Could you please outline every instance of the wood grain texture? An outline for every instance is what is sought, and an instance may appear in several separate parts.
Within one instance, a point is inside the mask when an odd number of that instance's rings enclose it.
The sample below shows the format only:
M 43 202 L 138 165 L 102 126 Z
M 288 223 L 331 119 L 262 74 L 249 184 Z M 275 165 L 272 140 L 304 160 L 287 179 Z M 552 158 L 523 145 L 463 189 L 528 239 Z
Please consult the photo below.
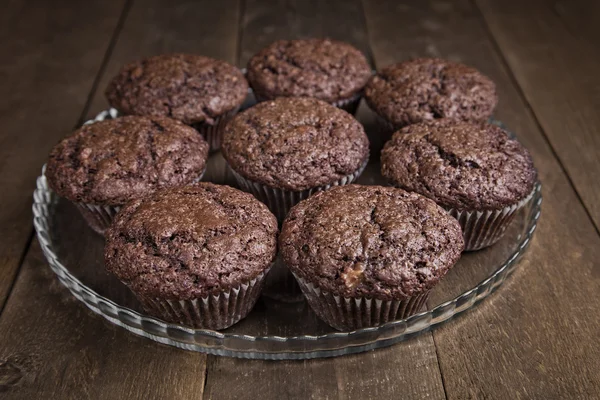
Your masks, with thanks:
M 26 258 L 12 295 L 0 321 L 0 398 L 21 399 L 113 399 L 117 398 L 142 399 L 201 398 L 203 390 L 205 371 L 205 357 L 200 354 L 188 352 L 155 343 L 149 340 L 138 337 L 95 316 L 60 285 L 48 266 L 36 240 Z
M 205 397 L 211 400 L 253 398 L 264 400 L 277 399 L 313 399 L 317 400 L 336 399 L 445 399 L 443 388 L 438 384 L 439 374 L 436 355 L 429 335 L 423 335 L 415 339 L 386 348 L 364 353 L 336 358 L 296 361 L 271 361 L 243 360 L 219 357 L 210 357 L 208 367 Z
M 600 37 L 600 26 L 598 23 L 598 18 L 600 15 L 600 2 L 593 0 L 556 0 L 552 2 L 547 1 L 544 5 L 550 9 L 565 25 L 570 34 L 593 44 L 597 44 L 597 38 Z
M 597 58 L 593 37 L 598 28 L 585 1 L 559 2 L 550 13 L 545 3 L 525 4 L 478 2 L 503 55 L 498 54 L 478 11 L 469 1 L 363 1 L 368 30 L 364 27 L 361 5 L 356 1 L 317 2 L 249 0 L 245 7 L 242 47 L 237 49 L 239 2 L 159 2 L 155 0 L 133 4 L 92 102 L 89 116 L 106 107 L 103 88 L 121 64 L 139 57 L 163 52 L 192 51 L 235 62 L 237 53 L 242 64 L 259 48 L 278 38 L 324 36 L 348 40 L 368 53 L 368 35 L 377 67 L 413 56 L 442 56 L 475 65 L 497 82 L 500 100 L 497 116 L 516 132 L 523 143 L 531 149 L 544 186 L 543 215 L 531 248 L 510 281 L 477 309 L 435 331 L 387 349 L 333 359 L 292 362 L 263 362 L 211 357 L 206 369 L 206 356 L 177 350 L 137 337 L 94 316 L 61 287 L 48 268 L 36 241 L 31 247 L 0 320 L 0 398 L 201 398 L 204 392 L 208 398 L 418 398 L 443 399 L 596 398 L 600 390 L 600 348 L 596 345 L 600 324 L 600 253 L 600 238 L 531 112 L 530 106 L 593 216 L 598 217 L 589 201 L 599 194 L 598 186 L 582 187 L 596 171 L 588 158 L 599 148 L 593 134 L 600 124 L 590 107 L 598 103 L 594 90 L 599 82 L 589 60 L 564 49 L 570 45 Z M 0 120 L 5 131 L 0 137 L 0 182 L 4 190 L 0 212 L 0 310 L 30 229 L 29 207 L 33 181 L 50 146 L 72 128 L 84 106 L 122 8 L 122 3 L 9 1 L 1 13 L 0 48 L 5 56 L 0 63 Z M 373 118 L 363 105 L 358 116 L 364 122 Z M 516 16 L 527 21 L 507 23 Z M 572 159 L 578 150 L 583 160 Z M 506 59 L 512 72 L 503 67 Z M 516 87 L 511 72 L 521 87 Z
M 507 62 L 554 150 L 569 175 L 595 222 L 596 227 L 600 227 L 600 140 L 598 129 L 600 125 L 600 96 L 598 76 L 600 69 L 600 56 L 598 19 L 600 15 L 600 6 L 598 2 L 568 1 L 552 2 L 539 0 L 498 2 L 490 1 L 477 1 L 492 35 L 505 56 Z
M 310 398 L 315 399 L 356 399 L 372 397 L 414 399 L 445 399 L 444 392 L 431 334 L 427 333 L 414 340 L 388 348 L 362 354 L 331 359 L 281 362 L 246 361 L 209 356 L 206 390 L 206 396 L 211 399 L 243 398 L 282 399 Z M 242 66 L 258 50 L 276 40 L 312 37 L 329 37 L 350 42 L 369 56 L 370 52 L 362 12 L 362 6 L 359 1 L 282 1 L 250 0 L 245 3 L 240 53 Z M 372 117 L 363 104 L 357 116 L 362 122 L 371 123 Z M 415 362 L 408 363 L 409 358 Z
M 364 28 L 364 16 L 360 1 L 353 1 L 343 2 L 339 1 L 297 0 L 277 0 L 273 1 L 257 0 L 245 0 L 240 53 L 240 65 L 245 66 L 250 58 L 261 49 L 276 40 L 285 39 L 322 38 L 326 37 L 347 42 L 355 46 L 369 58 L 370 54 L 366 30 Z
M 535 121 L 525 102 L 520 96 L 484 28 L 479 13 L 470 2 L 416 1 L 400 4 L 390 1 L 365 1 L 365 8 L 374 56 L 379 66 L 417 56 L 440 56 L 468 63 L 480 69 L 497 83 L 500 102 L 496 116 L 516 132 L 520 140 L 531 150 L 543 184 L 544 201 L 538 229 L 528 252 L 510 281 L 481 306 L 459 319 L 433 331 L 448 399 L 593 398 L 600 390 L 600 349 L 595 344 L 600 325 L 600 319 L 594 311 L 600 307 L 600 269 L 597 261 L 600 256 L 600 239 L 580 202 Z
M 74 127 L 81 114 L 123 8 L 124 1 L 91 1 L 86 4 L 74 1 L 62 0 L 53 3 L 50 8 L 45 1 L 15 1 L 4 3 L 0 15 L 0 51 L 2 58 L 0 65 L 0 123 L 2 129 L 0 136 L 0 185 L 3 189 L 0 199 L 0 312 L 8 295 L 32 232 L 31 217 L 31 198 L 35 178 L 39 173 L 50 148 Z M 81 19 L 87 13 L 95 15 L 93 19 Z
M 0 398 L 6 393 L 11 398 L 70 398 L 74 399 L 87 398 L 202 398 L 206 361 L 205 354 L 185 352 L 134 336 L 123 329 L 115 327 L 89 311 L 59 286 L 42 257 L 36 240 L 34 245 L 15 284 L 0 321 Z M 90 115 L 106 107 L 103 92 L 107 81 L 122 64 L 142 56 L 180 51 L 195 52 L 234 61 L 237 50 L 239 7 L 237 0 L 216 2 L 172 1 L 137 1 L 130 8 L 106 69 L 93 99 Z M 90 46 L 99 46 L 94 36 L 106 30 L 109 38 L 114 26 L 102 26 L 95 18 L 102 20 L 105 10 L 113 8 L 104 1 L 95 7 L 86 1 L 70 10 L 58 9 L 60 23 L 49 23 L 48 30 L 39 34 L 46 39 L 54 34 L 57 39 L 73 38 L 69 47 L 52 49 L 59 55 L 69 59 L 70 66 L 67 70 L 54 66 L 56 74 L 47 76 L 56 82 L 49 98 L 31 96 L 32 90 L 26 95 L 39 107 L 55 110 L 61 118 L 72 117 L 69 124 L 52 141 L 70 131 L 82 110 L 94 76 L 90 80 L 90 85 L 80 91 L 71 88 L 69 74 L 77 78 L 88 63 L 98 69 L 102 60 L 103 51 L 97 60 L 88 60 Z M 46 133 L 61 128 L 48 110 L 45 118 L 32 132 L 31 121 L 36 115 L 18 115 L 22 125 L 20 143 L 30 142 L 33 148 Z M 34 179 L 40 170 L 44 154 L 34 161 L 21 149 L 13 155 L 32 165 L 31 178 L 23 187 L 23 207 L 30 208 Z M 13 175 L 6 175 L 2 164 L 2 179 L 13 180 L 27 179 L 24 173 L 12 169 Z M 37 4 L 41 20 L 56 4 Z M 37 56 L 47 58 L 46 67 L 56 56 L 48 52 Z M 37 59 L 18 58 L 24 68 Z M 86 36 L 72 34 L 85 27 Z M 60 103 L 67 96 L 74 104 Z M 44 74 L 33 83 L 42 84 Z M 0 162 L 7 162 L 3 153 Z M 71 12 L 78 18 L 69 18 Z

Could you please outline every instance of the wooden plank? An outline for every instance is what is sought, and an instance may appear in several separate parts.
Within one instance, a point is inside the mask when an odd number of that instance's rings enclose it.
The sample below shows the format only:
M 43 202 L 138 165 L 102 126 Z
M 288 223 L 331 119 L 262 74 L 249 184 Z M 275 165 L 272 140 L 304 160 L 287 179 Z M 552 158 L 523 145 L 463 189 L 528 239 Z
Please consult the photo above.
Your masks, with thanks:
M 257 398 L 262 400 L 279 399 L 385 399 L 445 399 L 444 393 L 441 383 L 434 386 L 429 382 L 437 382 L 439 375 L 436 354 L 429 335 L 423 335 L 418 338 L 394 346 L 365 353 L 335 358 L 295 361 L 270 361 L 246 360 L 218 357 L 209 357 L 205 397 L 213 400 L 226 399 Z
M 54 2 L 51 7 L 43 1 L 9 2 L 3 5 L 0 15 L 0 51 L 2 58 L 0 67 L 0 124 L 2 131 L 0 138 L 0 186 L 4 189 L 0 201 L 0 308 L 0 313 L 8 295 L 32 232 L 31 219 L 31 199 L 35 178 L 39 173 L 49 150 L 59 139 L 71 130 L 81 114 L 122 10 L 124 1 L 92 1 L 86 3 L 65 0 Z M 94 18 L 82 18 L 82 15 L 94 15 Z
M 544 199 L 542 217 L 531 247 L 510 281 L 487 302 L 458 320 L 433 331 L 447 395 L 450 399 L 484 398 L 505 399 L 530 398 L 593 398 L 600 390 L 600 348 L 596 345 L 600 319 L 594 310 L 600 307 L 600 269 L 597 261 L 600 256 L 600 239 L 586 213 L 517 88 L 511 80 L 485 30 L 478 12 L 469 1 L 447 2 L 412 2 L 401 4 L 391 1 L 373 1 L 365 1 L 368 28 L 375 58 L 379 66 L 416 56 L 440 56 L 465 62 L 480 69 L 497 82 L 500 101 L 496 116 L 516 132 L 520 140 L 531 150 L 543 184 Z M 523 16 L 532 17 L 531 13 L 516 9 Z M 510 29 L 521 29 L 513 19 Z
M 68 399 L 96 398 L 112 399 L 116 398 L 139 399 L 197 398 L 202 395 L 205 372 L 205 358 L 202 354 L 188 352 L 157 344 L 149 340 L 138 337 L 95 316 L 69 294 L 59 283 L 47 265 L 36 240 L 25 260 L 17 283 L 1 320 L 0 329 L 0 397 L 15 399 Z
M 370 397 L 387 398 L 420 399 L 424 398 L 441 399 L 445 397 L 431 334 L 427 333 L 414 340 L 389 348 L 367 353 L 332 359 L 280 362 L 246 361 L 209 356 L 206 390 L 207 397 L 213 399 L 240 398 L 257 398 L 266 399 L 299 398 L 327 399 L 332 398 L 366 398 Z M 369 55 L 370 51 L 363 18 L 362 7 L 359 1 L 281 1 L 274 4 L 265 0 L 250 0 L 245 3 L 240 58 L 242 66 L 254 53 L 274 40 L 313 37 L 329 37 L 350 42 Z M 359 120 L 369 122 L 371 117 L 363 106 L 359 111 Z
M 565 25 L 567 30 L 572 36 L 576 36 L 578 40 L 584 40 L 595 45 L 600 34 L 600 27 L 597 22 L 600 14 L 600 3 L 594 0 L 558 0 L 552 3 L 545 4 Z
M 199 398 L 203 394 L 206 359 L 204 354 L 186 352 L 157 344 L 147 339 L 142 339 L 112 325 L 90 312 L 60 287 L 43 260 L 36 240 L 33 245 L 0 320 L 0 393 L 15 398 L 159 398 Z M 164 2 L 156 1 L 138 1 L 131 6 L 105 72 L 92 99 L 91 115 L 104 107 L 103 92 L 106 82 L 122 64 L 143 56 L 166 52 L 189 51 L 234 61 L 237 50 L 239 7 L 238 0 L 211 2 L 176 1 Z M 48 31 L 39 35 L 46 40 L 54 32 L 61 39 L 71 38 L 66 49 L 58 46 L 55 54 L 78 60 L 66 72 L 56 66 L 54 93 L 48 98 L 37 96 L 32 104 L 72 116 L 71 123 L 75 122 L 82 107 L 73 115 L 73 105 L 86 100 L 86 92 L 79 93 L 69 85 L 69 74 L 78 76 L 90 57 L 86 49 L 100 47 L 93 36 L 115 27 L 99 26 L 94 20 L 113 7 L 103 2 L 96 5 L 83 2 L 69 10 L 59 7 L 60 24 L 48 22 Z M 46 119 L 33 132 L 24 115 L 16 114 L 23 125 L 21 142 L 37 146 L 48 129 L 57 130 L 55 118 L 48 110 Z M 22 201 L 29 209 L 33 180 L 41 167 L 44 154 L 34 161 L 26 154 L 21 156 L 24 162 L 31 162 L 33 170 Z M 81 263 L 98 261 L 101 256 L 94 248 L 85 254 L 92 259 L 81 259 Z M 24 177 L 13 167 L 11 180 L 18 181 Z M 39 6 L 39 21 L 52 8 Z M 73 96 L 73 104 L 60 103 L 66 93 Z M 23 69 L 35 59 L 16 59 Z M 56 55 L 43 53 L 49 66 Z M 89 27 L 89 34 L 72 34 L 80 30 Z M 31 85 L 44 83 L 42 74 Z M 97 71 L 102 57 L 95 61 Z M 68 125 L 61 134 L 68 132 L 72 126 Z M 10 71 L 18 71 L 18 66 L 13 66 Z M 73 18 L 66 20 L 72 11 Z M 23 44 L 21 51 L 29 48 Z
M 326 37 L 347 42 L 355 46 L 370 59 L 370 50 L 366 31 L 364 27 L 364 17 L 360 1 L 350 1 L 345 3 L 338 1 L 318 1 L 314 0 L 306 1 L 296 0 L 271 2 L 263 0 L 246 0 L 242 24 L 242 32 L 240 52 L 240 65 L 245 66 L 250 58 L 261 49 L 278 39 L 321 38 Z
M 594 220 L 597 228 L 600 227 L 600 183 L 598 179 L 600 172 L 600 136 L 598 132 L 600 125 L 598 86 L 598 72 L 600 68 L 600 49 L 597 44 L 600 33 L 597 21 L 600 16 L 600 6 L 598 2 L 568 1 L 553 2 L 534 0 L 530 1 L 508 1 L 500 3 L 491 1 L 477 1 L 486 22 L 495 40 L 502 51 L 527 101 L 535 114 L 549 141 Z

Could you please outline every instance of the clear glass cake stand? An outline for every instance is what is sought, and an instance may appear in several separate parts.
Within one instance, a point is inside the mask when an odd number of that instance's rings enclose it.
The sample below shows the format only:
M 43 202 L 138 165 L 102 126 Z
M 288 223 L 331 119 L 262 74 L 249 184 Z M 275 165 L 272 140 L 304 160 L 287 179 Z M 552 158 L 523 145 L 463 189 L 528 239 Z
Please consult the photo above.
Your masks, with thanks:
M 539 182 L 530 202 L 520 211 L 502 239 L 492 247 L 476 252 L 465 253 L 461 259 L 432 291 L 425 310 L 414 316 L 375 327 L 348 332 L 337 332 L 319 320 L 305 302 L 285 303 L 263 297 L 246 319 L 223 331 L 196 329 L 165 322 L 144 314 L 136 299 L 123 284 L 105 271 L 103 264 L 103 238 L 89 229 L 73 205 L 51 192 L 43 173 L 37 180 L 33 206 L 34 224 L 40 244 L 51 268 L 61 282 L 79 300 L 92 310 L 112 323 L 139 335 L 161 343 L 189 350 L 218 355 L 257 359 L 302 359 L 337 356 L 365 351 L 394 344 L 429 330 L 454 318 L 477 305 L 500 287 L 517 267 L 530 242 L 540 215 L 542 198 Z M 363 184 L 382 184 L 378 162 L 372 162 L 357 183 Z M 115 117 L 107 110 L 103 118 Z

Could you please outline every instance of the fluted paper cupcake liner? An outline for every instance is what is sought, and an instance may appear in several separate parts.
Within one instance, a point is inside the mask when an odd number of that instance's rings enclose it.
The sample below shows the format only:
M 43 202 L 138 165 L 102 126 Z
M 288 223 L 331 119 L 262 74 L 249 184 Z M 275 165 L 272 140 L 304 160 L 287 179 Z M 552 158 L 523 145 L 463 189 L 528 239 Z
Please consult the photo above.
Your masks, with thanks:
M 459 210 L 452 208 L 446 209 L 452 216 L 457 219 L 462 229 L 465 245 L 465 251 L 472 251 L 482 249 L 492 245 L 500 239 L 520 209 L 527 205 L 532 198 L 535 192 L 535 188 L 525 199 L 514 205 L 498 210 L 474 211 L 469 211 Z
M 362 97 L 362 93 L 359 93 L 349 98 L 335 102 L 331 103 L 338 108 L 342 109 L 350 114 L 355 115 L 356 113 Z
M 383 118 L 377 115 L 375 119 L 374 129 L 366 132 L 370 143 L 371 154 L 379 155 L 384 146 L 386 142 L 390 140 L 395 132 L 400 128 L 396 129 L 393 124 L 392 124 Z
M 240 107 L 236 107 L 222 115 L 214 118 L 214 123 L 211 124 L 204 122 L 197 123 L 192 125 L 205 139 L 209 143 L 211 152 L 219 150 L 221 146 L 221 142 L 223 131 L 226 125 L 238 111 Z
M 96 232 L 102 236 L 111 224 L 114 218 L 120 209 L 121 205 L 116 206 L 104 205 L 99 205 L 80 202 L 74 202 L 75 205 L 90 227 Z M 193 183 L 199 182 L 205 173 L 203 171 L 199 178 L 195 179 Z
M 96 232 L 102 235 L 104 235 L 105 230 L 110 226 L 116 214 L 117 214 L 121 206 L 105 206 L 83 203 L 74 203 L 90 227 Z
M 347 99 L 342 100 L 329 103 L 336 107 L 342 109 L 350 114 L 355 115 L 359 105 L 362 98 L 362 93 L 358 93 Z M 264 102 L 262 101 L 272 100 L 272 99 L 262 95 L 254 90 L 254 96 L 257 103 Z
M 279 222 L 282 222 L 291 208 L 299 202 L 309 197 L 315 193 L 326 190 L 334 186 L 339 186 L 353 183 L 363 172 L 368 162 L 368 159 L 362 164 L 358 170 L 351 174 L 346 176 L 331 184 L 316 187 L 301 191 L 293 191 L 266 186 L 261 183 L 249 180 L 242 176 L 232 169 L 231 171 L 242 190 L 252 193 L 257 199 L 266 204 L 269 208 L 276 216 Z
M 420 311 L 429 296 L 429 291 L 401 300 L 386 300 L 363 298 L 346 298 L 323 290 L 311 283 L 296 275 L 300 287 L 310 306 L 317 316 L 334 328 L 342 331 L 353 330 L 380 325 L 392 321 L 406 318 Z
M 202 180 L 206 182 L 210 182 L 223 185 L 237 186 L 237 183 L 231 172 L 230 168 L 228 168 L 227 163 L 223 156 L 221 152 L 215 152 L 210 154 L 207 160 L 206 172 L 203 177 Z
M 280 255 L 278 257 L 266 278 L 264 288 L 262 294 L 266 297 L 280 301 L 291 303 L 303 301 L 304 297 L 302 292 L 294 276 L 288 268 L 283 263 Z
M 196 328 L 218 330 L 224 329 L 235 324 L 247 316 L 254 306 L 258 299 L 268 270 L 263 272 L 253 279 L 234 288 L 216 295 L 210 295 L 206 297 L 187 300 L 167 300 L 140 296 L 136 296 L 147 313 L 168 322 L 180 324 Z

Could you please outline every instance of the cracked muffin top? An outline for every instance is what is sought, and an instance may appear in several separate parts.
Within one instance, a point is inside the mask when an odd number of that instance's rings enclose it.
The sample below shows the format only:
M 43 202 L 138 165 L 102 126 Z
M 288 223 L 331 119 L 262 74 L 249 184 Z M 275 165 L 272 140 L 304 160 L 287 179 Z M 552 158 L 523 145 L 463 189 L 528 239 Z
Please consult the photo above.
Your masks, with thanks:
M 360 93 L 371 75 L 371 69 L 364 55 L 357 49 L 347 43 L 326 39 L 308 39 L 304 40 L 283 40 L 277 41 L 263 49 L 250 59 L 247 68 L 247 77 L 254 91 L 263 97 L 269 99 L 280 97 L 314 97 L 330 103 L 348 99 L 355 95 Z
M 438 120 L 432 122 L 410 125 L 395 133 L 391 140 L 385 146 L 381 155 L 382 173 L 390 183 L 407 190 L 420 193 L 432 199 L 445 208 L 454 208 L 460 210 L 482 210 L 499 209 L 515 204 L 524 199 L 532 192 L 537 178 L 537 173 L 530 154 L 518 141 L 510 138 L 504 130 L 497 126 L 485 123 L 478 124 L 451 120 Z
M 494 82 L 475 69 L 465 65 L 446 60 L 421 58 L 393 65 L 384 68 L 371 78 L 365 89 L 365 99 L 370 107 L 380 116 L 397 128 L 407 125 L 440 118 L 449 118 L 468 121 L 483 122 L 490 117 L 497 103 L 497 97 Z
M 125 114 L 163 116 L 174 118 L 188 124 L 204 122 L 212 125 L 216 118 L 240 106 L 245 99 L 248 91 L 248 85 L 241 71 L 237 68 L 223 61 L 197 55 L 185 54 L 172 54 L 155 56 L 128 64 L 122 68 L 109 84 L 105 93 L 110 105 Z
M 210 183 L 199 183 L 192 185 L 164 190 L 144 198 L 132 201 L 119 212 L 106 235 L 105 262 L 107 270 L 113 273 L 139 296 L 176 300 L 188 300 L 222 292 L 248 282 L 270 267 L 275 257 L 277 248 L 277 221 L 264 205 L 251 195 L 227 186 L 221 186 Z
M 306 97 L 302 98 L 279 98 L 261 103 L 235 116 L 225 129 L 222 144 L 223 155 L 233 170 L 247 179 L 273 187 L 295 191 L 299 191 L 333 183 L 357 171 L 367 161 L 369 153 L 369 142 L 362 125 L 348 113 L 320 100 Z
M 337 187 L 314 195 L 293 208 L 284 222 L 280 238 L 280 246 L 284 263 L 298 276 L 327 291 L 346 297 L 364 297 L 385 300 L 402 299 L 426 292 L 434 286 L 459 259 L 464 246 L 461 229 L 457 221 L 443 209 L 424 196 L 391 187 L 350 185 Z
M 188 184 L 200 178 L 205 168 L 208 152 L 208 144 L 196 130 L 178 121 L 164 117 L 125 116 L 115 119 L 97 122 L 85 125 L 55 146 L 50 154 L 45 173 L 50 186 L 57 194 L 72 201 L 105 205 L 121 205 L 132 199 L 146 195 L 160 188 Z

